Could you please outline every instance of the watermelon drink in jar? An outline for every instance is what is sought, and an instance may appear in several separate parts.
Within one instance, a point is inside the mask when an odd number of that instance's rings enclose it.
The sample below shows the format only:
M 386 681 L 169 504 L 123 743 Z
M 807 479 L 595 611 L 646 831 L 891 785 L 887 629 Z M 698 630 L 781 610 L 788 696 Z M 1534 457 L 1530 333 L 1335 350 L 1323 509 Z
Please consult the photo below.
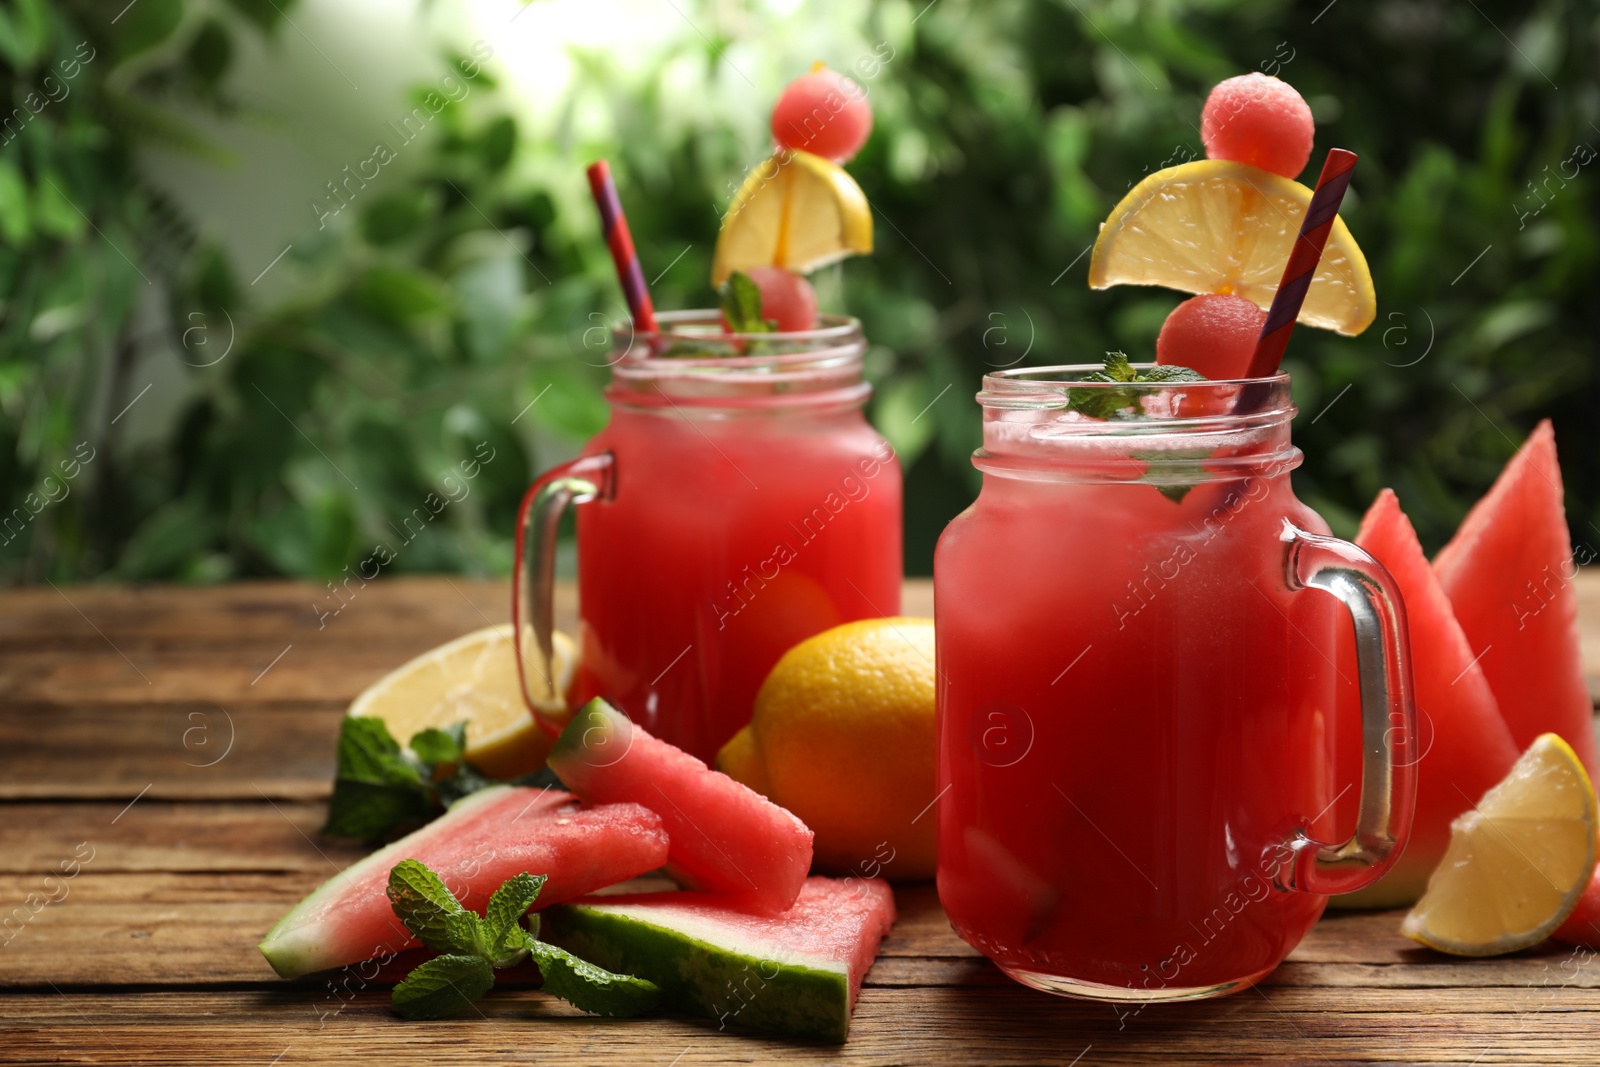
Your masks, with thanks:
M 939 896 L 957 931 L 1017 979 L 1039 988 L 1085 997 L 1144 1001 L 1214 995 L 1247 985 L 1275 967 L 1317 920 L 1330 893 L 1352 891 L 1381 876 L 1403 837 L 1410 816 L 1409 681 L 1402 606 L 1385 571 L 1354 545 L 1330 537 L 1322 519 L 1295 498 L 1288 477 L 1301 455 L 1291 444 L 1288 376 L 1258 380 L 1243 408 L 1241 382 L 1086 383 L 1091 366 L 990 374 L 983 390 L 984 444 L 973 461 L 985 474 L 979 499 L 944 530 L 935 556 L 935 611 L 939 676 Z M 1335 634 L 1353 623 L 1361 648 L 1367 748 L 1360 831 L 1343 845 L 1320 844 L 1314 834 L 1334 799 Z
M 810 636 L 848 621 L 899 614 L 902 573 L 901 472 L 891 446 L 867 424 L 862 409 L 872 390 L 862 376 L 866 342 L 858 320 L 820 313 L 806 273 L 873 247 L 867 198 L 840 165 L 854 155 L 871 130 L 871 114 L 860 86 L 819 66 L 789 85 L 773 113 L 774 154 L 751 169 L 724 216 L 711 269 L 721 308 L 655 315 L 606 164 L 590 167 L 590 178 L 633 321 L 613 334 L 610 421 L 573 462 L 546 472 L 526 494 L 519 521 L 513 607 L 525 696 L 535 716 L 542 716 L 528 673 L 551 660 L 554 538 L 562 510 L 577 502 L 580 660 L 570 704 L 602 695 L 656 736 L 708 762 L 749 719 L 758 688 L 784 652 Z
M 938 894 L 957 932 L 1023 984 L 1069 996 L 1140 1003 L 1214 996 L 1247 987 L 1278 966 L 1318 918 L 1330 896 L 1370 886 L 1395 862 L 1409 832 L 1415 798 L 1414 707 L 1404 607 L 1390 575 L 1361 548 L 1337 539 L 1289 485 L 1302 454 L 1290 443 L 1291 381 L 1276 368 L 1296 321 L 1353 335 L 1374 321 L 1377 304 L 1364 258 L 1337 213 L 1356 156 L 1332 149 L 1314 192 L 1295 181 L 1313 145 L 1310 109 L 1286 83 L 1256 73 L 1220 83 L 1207 100 L 1201 132 L 1211 158 L 1158 171 L 1136 185 L 1103 224 L 1089 265 L 1090 286 L 1163 285 L 1193 294 L 1167 318 L 1150 365 L 1108 352 L 1104 365 L 1004 371 L 984 378 L 980 497 L 942 533 L 934 560 L 938 674 Z M 1358 656 L 1359 722 L 1339 717 L 1339 637 L 1353 629 Z M 1350 838 L 1330 843 L 1333 806 L 1345 787 L 1357 790 L 1359 815 Z M 1336 782 L 1335 753 L 1360 733 L 1360 780 Z
M 901 473 L 894 452 L 861 414 L 870 390 L 860 371 L 865 342 L 857 321 L 827 315 L 817 329 L 789 334 L 728 335 L 714 310 L 659 314 L 661 333 L 647 338 L 619 328 L 608 398 L 611 420 L 574 461 L 543 474 L 528 495 L 518 605 L 530 634 L 548 633 L 555 526 L 565 505 L 576 501 L 581 658 L 572 703 L 602 695 L 655 735 L 707 761 L 749 719 L 757 688 L 781 655 L 799 641 L 843 622 L 898 613 L 901 587 Z M 703 347 L 700 355 L 655 355 L 673 348 Z M 740 344 L 746 354 L 715 354 Z

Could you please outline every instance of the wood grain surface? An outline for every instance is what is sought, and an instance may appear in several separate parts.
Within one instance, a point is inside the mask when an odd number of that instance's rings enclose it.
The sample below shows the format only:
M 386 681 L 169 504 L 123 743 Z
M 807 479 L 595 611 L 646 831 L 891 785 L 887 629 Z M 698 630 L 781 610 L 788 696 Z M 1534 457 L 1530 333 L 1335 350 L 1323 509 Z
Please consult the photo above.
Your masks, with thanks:
M 506 618 L 504 583 L 442 579 L 381 579 L 344 598 L 309 583 L 247 584 L 216 588 L 43 587 L 0 592 L 0 1025 L 0 1063 L 300 1064 L 356 1059 L 366 1064 L 659 1064 L 663 1067 L 750 1063 L 959 1064 L 1308 1063 L 1600 1064 L 1600 965 L 1591 951 L 1555 944 L 1497 960 L 1448 960 L 1398 936 L 1398 912 L 1331 914 L 1261 987 L 1221 1000 L 1186 1005 L 1110 1007 L 1062 1000 L 1015 985 L 951 932 L 930 885 L 899 888 L 900 919 L 866 980 L 849 1043 L 836 1047 L 717 1029 L 707 1021 L 664 1015 L 627 1022 L 583 1016 L 515 978 L 461 1020 L 409 1025 L 392 1016 L 382 982 L 277 981 L 254 946 L 287 907 L 362 851 L 319 838 L 339 719 L 353 695 L 400 662 L 453 636 Z M 1600 692 L 1600 573 L 1583 573 L 1578 581 L 1591 692 Z M 932 614 L 928 583 L 907 583 L 906 614 Z M 570 627 L 575 603 L 564 589 L 558 612 Z M 61 862 L 76 863 L 76 876 L 60 878 Z

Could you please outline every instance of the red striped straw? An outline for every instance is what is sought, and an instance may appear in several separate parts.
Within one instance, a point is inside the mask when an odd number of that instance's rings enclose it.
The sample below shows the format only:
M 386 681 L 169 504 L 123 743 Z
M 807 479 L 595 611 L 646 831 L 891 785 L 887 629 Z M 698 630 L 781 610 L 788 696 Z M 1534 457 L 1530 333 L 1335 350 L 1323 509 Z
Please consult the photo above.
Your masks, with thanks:
M 658 329 L 652 303 L 626 220 L 607 161 L 602 159 L 591 164 L 586 171 L 594 198 L 601 216 L 602 226 L 634 323 L 634 331 L 654 334 Z
M 1354 152 L 1336 148 L 1330 150 L 1273 300 L 1246 374 L 1250 378 L 1267 377 L 1276 372 L 1321 257 L 1358 158 Z

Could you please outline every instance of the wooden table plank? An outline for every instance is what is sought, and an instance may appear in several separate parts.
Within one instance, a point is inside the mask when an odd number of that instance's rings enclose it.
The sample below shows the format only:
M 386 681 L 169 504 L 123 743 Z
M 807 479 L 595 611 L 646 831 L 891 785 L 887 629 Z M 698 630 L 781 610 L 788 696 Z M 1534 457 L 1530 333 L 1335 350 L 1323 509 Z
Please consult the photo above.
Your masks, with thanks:
M 551 1067 L 590 1067 L 600 1061 L 670 1067 L 789 1061 L 852 1064 L 975 1062 L 994 1064 L 1305 1063 L 1600 1064 L 1600 1045 L 1592 1037 L 1600 1023 L 1600 991 L 1564 991 L 1558 1006 L 1541 990 L 1489 991 L 1442 1004 L 1434 991 L 1374 991 L 1328 1010 L 1326 997 L 1272 987 L 1226 999 L 1147 1009 L 1138 1015 L 1024 990 L 1014 986 L 864 990 L 849 1043 L 836 1047 L 719 1031 L 710 1022 L 672 1017 L 617 1021 L 581 1016 L 535 991 L 513 990 L 491 995 L 470 1018 L 409 1025 L 391 1015 L 379 990 L 309 1003 L 295 993 L 250 991 L 17 995 L 0 1001 L 0 1062 L 119 1063 L 290 1065 L 358 1056 L 363 1064 L 494 1064 L 534 1062 Z
M 1450 961 L 1400 938 L 1397 913 L 1330 914 L 1259 991 L 1204 1004 L 1119 1009 L 1060 1000 L 1015 985 L 953 935 L 929 885 L 898 888 L 902 916 L 868 977 L 850 1044 L 837 1048 L 716 1032 L 714 1025 L 669 1016 L 625 1024 L 585 1017 L 517 983 L 483 1001 L 483 1017 L 417 1026 L 393 1018 L 379 980 L 344 1003 L 321 978 L 286 984 L 275 979 L 253 946 L 284 909 L 362 850 L 319 839 L 339 717 L 353 694 L 407 657 L 506 615 L 504 582 L 385 578 L 357 591 L 341 614 L 319 621 L 311 602 L 328 591 L 305 583 L 265 583 L 209 589 L 90 587 L 5 591 L 0 604 L 0 872 L 0 1062 L 297 1063 L 355 1055 L 375 1063 L 486 1062 L 707 1064 L 769 1061 L 1064 1063 L 1230 1062 L 1600 1063 L 1600 971 L 1591 952 L 1554 944 L 1508 958 Z M 1579 576 L 1585 662 L 1593 689 L 1600 678 L 1600 572 Z M 906 614 L 931 614 L 929 583 L 907 583 Z M 570 628 L 574 601 L 564 588 L 558 614 Z M 60 864 L 78 859 L 77 876 L 60 879 Z

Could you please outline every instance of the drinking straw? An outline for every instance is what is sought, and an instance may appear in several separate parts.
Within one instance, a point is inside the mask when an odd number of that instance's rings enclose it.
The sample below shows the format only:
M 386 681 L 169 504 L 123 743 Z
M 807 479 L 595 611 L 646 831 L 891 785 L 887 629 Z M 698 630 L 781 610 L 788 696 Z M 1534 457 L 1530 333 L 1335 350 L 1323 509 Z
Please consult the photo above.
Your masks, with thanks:
M 1334 147 L 1328 154 L 1263 327 L 1246 374 L 1250 378 L 1266 377 L 1276 372 L 1332 228 L 1358 158 L 1355 153 Z
M 606 160 L 602 159 L 591 164 L 586 171 L 594 198 L 601 218 L 603 231 L 637 332 L 656 333 L 658 329 L 649 293 L 621 204 Z

